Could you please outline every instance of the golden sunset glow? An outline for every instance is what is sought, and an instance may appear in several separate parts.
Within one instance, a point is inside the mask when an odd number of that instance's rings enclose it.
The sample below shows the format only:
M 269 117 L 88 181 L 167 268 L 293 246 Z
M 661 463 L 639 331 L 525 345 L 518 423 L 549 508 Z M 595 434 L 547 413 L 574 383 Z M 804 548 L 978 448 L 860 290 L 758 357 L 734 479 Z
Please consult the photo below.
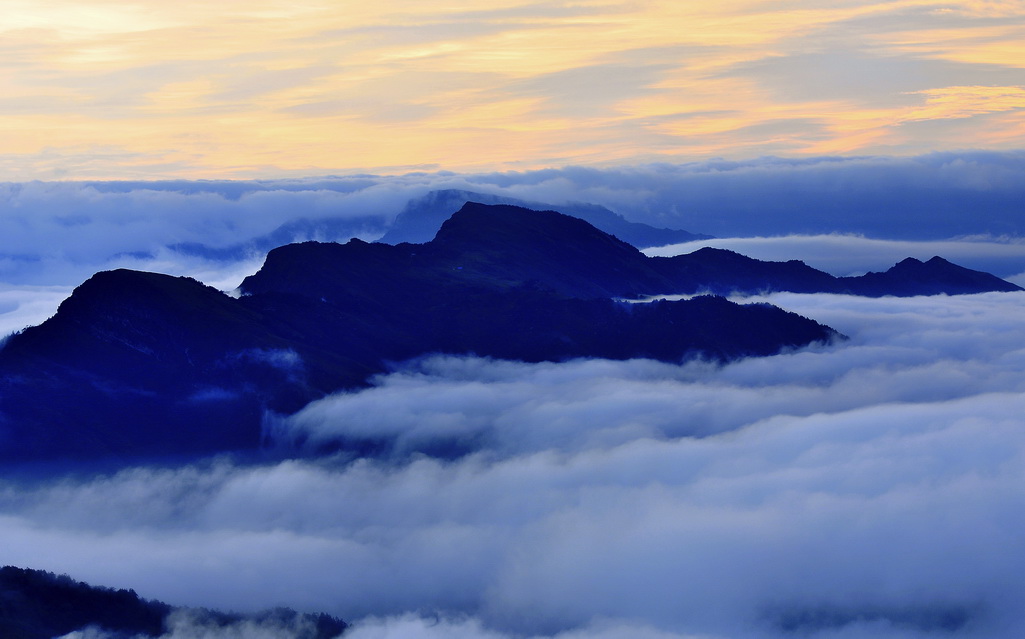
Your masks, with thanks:
M 910 153 L 961 147 L 974 136 L 996 148 L 1020 148 L 1025 94 L 1025 6 L 1018 2 L 870 1 L 837 3 L 736 0 L 725 2 L 450 2 L 440 5 L 408 1 L 376 3 L 295 2 L 27 2 L 6 0 L 0 26 L 0 133 L 5 141 L 0 160 L 4 180 L 144 177 L 241 178 L 352 171 L 399 172 L 418 169 L 501 170 L 572 164 L 619 164 L 657 160 L 686 161 L 711 156 Z

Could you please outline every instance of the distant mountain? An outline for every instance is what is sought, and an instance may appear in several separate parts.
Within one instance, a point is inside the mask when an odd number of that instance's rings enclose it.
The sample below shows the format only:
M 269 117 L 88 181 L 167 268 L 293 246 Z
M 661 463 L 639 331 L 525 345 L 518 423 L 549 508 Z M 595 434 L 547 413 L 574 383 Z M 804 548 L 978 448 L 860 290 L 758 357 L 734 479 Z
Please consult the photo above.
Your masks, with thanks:
M 584 220 L 593 226 L 638 248 L 645 248 L 712 238 L 707 235 L 697 234 L 682 230 L 659 228 L 642 223 L 630 222 L 620 215 L 602 206 L 585 203 L 571 203 L 556 205 L 525 201 L 512 197 L 453 189 L 431 191 L 422 197 L 409 201 L 388 231 L 379 241 L 387 244 L 410 243 L 424 243 L 431 240 L 445 221 L 468 202 L 495 205 L 510 205 L 539 211 L 552 210 Z
M 938 257 L 922 262 L 913 258 L 907 258 L 885 272 L 852 277 L 836 277 L 815 269 L 797 260 L 782 262 L 759 261 L 725 249 L 703 248 L 692 253 L 667 258 L 661 257 L 652 258 L 651 267 L 672 281 L 677 293 L 752 294 L 770 292 L 830 293 L 877 297 L 886 295 L 903 296 L 1021 291 L 1021 287 L 990 274 L 961 267 Z
M 765 354 L 837 337 L 832 328 L 768 305 L 742 305 L 706 295 L 688 301 L 627 304 L 610 298 L 674 291 L 672 280 L 636 249 L 572 216 L 468 203 L 443 226 L 435 240 L 427 244 L 303 243 L 273 249 L 259 272 L 242 282 L 243 297 L 235 299 L 187 278 L 124 270 L 99 273 L 83 283 L 47 322 L 10 337 L 0 355 L 0 460 L 191 455 L 230 450 L 253 450 L 266 441 L 264 414 L 293 412 L 329 392 L 361 386 L 396 362 L 432 353 L 468 354 L 526 361 L 556 361 L 582 357 L 624 358 L 643 357 L 675 362 L 696 355 L 722 360 Z
M 179 609 L 160 602 L 144 600 L 131 590 L 96 587 L 48 572 L 5 566 L 0 569 L 0 637 L 7 639 L 50 639 L 92 626 L 125 638 L 158 637 L 164 635 L 169 615 Z M 240 615 L 207 610 L 190 610 L 198 623 L 209 628 L 222 628 L 245 620 L 265 627 L 267 631 L 278 630 L 274 636 L 296 639 L 334 639 L 347 628 L 343 621 L 323 614 L 317 615 L 303 614 L 287 609 L 279 609 L 251 615 Z
M 967 294 L 992 291 L 1013 291 L 1024 290 L 1018 286 L 987 273 L 961 267 L 935 255 L 925 262 L 912 258 L 906 258 L 884 273 L 870 273 L 857 277 L 839 278 L 842 289 L 858 295 L 873 296 L 895 295 L 900 296 L 950 294 Z

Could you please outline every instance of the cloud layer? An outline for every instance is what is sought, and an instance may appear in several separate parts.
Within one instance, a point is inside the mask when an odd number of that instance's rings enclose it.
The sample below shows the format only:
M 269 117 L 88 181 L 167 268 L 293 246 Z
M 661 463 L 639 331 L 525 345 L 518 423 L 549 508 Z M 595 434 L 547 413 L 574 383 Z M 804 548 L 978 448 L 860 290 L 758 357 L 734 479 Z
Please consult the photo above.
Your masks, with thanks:
M 1025 591 L 1020 490 L 1025 466 L 1025 336 L 1025 300 L 1019 293 L 906 299 L 776 295 L 767 300 L 827 323 L 852 336 L 847 344 L 728 364 L 583 361 L 532 365 L 465 358 L 437 358 L 402 367 L 364 392 L 334 396 L 279 424 L 285 435 L 371 434 L 393 444 L 388 461 L 298 460 L 245 463 L 223 459 L 182 467 L 140 468 L 54 480 L 7 479 L 0 490 L 0 530 L 6 562 L 61 572 L 177 603 L 249 610 L 284 604 L 303 610 L 321 609 L 358 622 L 356 637 L 648 636 L 653 637 L 878 637 L 1013 636 L 1024 622 L 1019 596 Z M 459 439 L 465 455 L 449 460 L 419 453 L 424 443 Z

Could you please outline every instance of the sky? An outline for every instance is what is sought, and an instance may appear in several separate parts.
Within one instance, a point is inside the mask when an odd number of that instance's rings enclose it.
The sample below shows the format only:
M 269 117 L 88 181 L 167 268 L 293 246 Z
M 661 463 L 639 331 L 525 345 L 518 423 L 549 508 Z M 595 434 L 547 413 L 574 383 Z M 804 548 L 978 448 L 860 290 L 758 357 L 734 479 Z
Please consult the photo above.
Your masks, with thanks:
M 1025 7 L 1016 0 L 729 0 L 721 2 L 588 0 L 547 2 L 456 0 L 440 4 L 398 0 L 375 3 L 275 0 L 207 2 L 3 0 L 0 24 L 0 180 L 241 179 L 370 172 L 389 175 L 418 170 L 470 172 L 524 170 L 572 165 L 605 166 L 725 158 L 907 155 L 969 148 L 1018 149 L 1025 131 Z

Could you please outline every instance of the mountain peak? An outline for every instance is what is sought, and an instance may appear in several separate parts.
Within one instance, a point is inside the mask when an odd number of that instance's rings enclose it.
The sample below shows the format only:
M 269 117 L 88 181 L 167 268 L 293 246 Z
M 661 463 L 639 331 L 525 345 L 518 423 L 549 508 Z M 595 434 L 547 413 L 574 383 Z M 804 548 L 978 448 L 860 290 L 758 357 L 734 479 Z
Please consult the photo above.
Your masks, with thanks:
M 386 244 L 415 243 L 424 243 L 429 241 L 446 221 L 467 202 L 474 202 L 486 205 L 509 205 L 536 211 L 552 210 L 583 220 L 597 228 L 639 248 L 644 248 L 685 242 L 711 237 L 677 229 L 658 228 L 641 223 L 629 221 L 622 216 L 600 205 L 575 202 L 556 205 L 522 200 L 508 196 L 457 189 L 432 190 L 420 197 L 409 201 L 396 219 L 392 227 L 379 241 Z
M 873 296 L 892 295 L 907 295 L 966 294 L 995 291 L 1008 292 L 1023 290 L 1018 286 L 988 273 L 965 268 L 938 256 L 934 256 L 925 262 L 912 257 L 905 258 L 885 272 L 875 272 L 856 277 L 840 278 L 846 285 L 847 290 L 856 294 Z
M 648 258 L 634 247 L 580 219 L 553 211 L 538 211 L 510 205 L 490 205 L 468 202 L 445 222 L 433 241 L 427 245 L 441 260 L 462 271 L 463 275 L 511 285 L 536 283 L 550 290 L 572 297 L 592 298 L 627 297 L 669 290 L 671 284 L 650 266 Z
M 580 246 L 585 250 L 593 243 L 600 243 L 604 248 L 613 247 L 620 251 L 639 254 L 636 248 L 580 219 L 551 210 L 538 211 L 512 205 L 489 205 L 476 202 L 467 202 L 447 220 L 442 225 L 432 242 L 442 247 L 452 243 L 470 242 L 499 248 L 510 243 L 521 249 L 531 246 L 554 246 L 559 243 L 566 249 L 572 245 Z

